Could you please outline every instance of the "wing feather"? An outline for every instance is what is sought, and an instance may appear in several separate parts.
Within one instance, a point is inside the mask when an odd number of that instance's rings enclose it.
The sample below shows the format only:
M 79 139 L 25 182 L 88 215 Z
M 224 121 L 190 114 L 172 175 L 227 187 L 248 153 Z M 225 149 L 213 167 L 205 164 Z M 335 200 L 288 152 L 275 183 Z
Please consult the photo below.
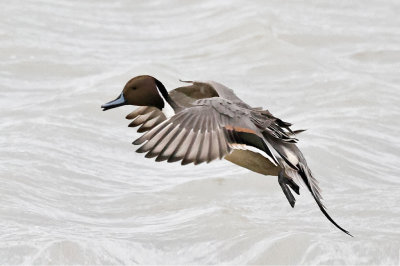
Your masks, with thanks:
M 159 115 L 158 111 L 154 110 L 150 112 L 142 115 L 138 115 L 128 126 L 130 127 L 134 127 L 138 126 Z
M 143 115 L 152 111 L 157 110 L 157 108 L 148 106 L 141 106 L 143 107 L 139 107 L 127 115 L 126 118 L 130 120 L 135 118 L 139 115 Z
M 138 153 L 142 153 L 150 151 L 168 132 L 169 134 L 169 129 L 173 128 L 171 123 L 167 123 L 169 124 L 166 124 L 158 130 L 157 129 L 157 133 L 150 138 L 148 142 L 147 142 L 137 150 Z
M 156 161 L 162 161 L 166 160 L 172 155 L 176 148 L 180 143 L 184 141 L 184 139 L 187 134 L 187 133 L 186 129 L 179 129 L 179 130 L 175 137 L 171 139 L 171 141 L 167 144 L 166 144 L 164 148 L 160 153 L 156 159 Z
M 196 143 L 198 145 L 200 137 L 199 136 L 199 132 L 192 132 L 194 133 L 191 139 L 191 142 L 186 145 L 188 146 L 182 145 L 184 146 L 180 147 L 186 151 L 182 161 L 182 165 L 185 165 L 194 162 L 195 158 L 196 153 L 197 155 L 196 145 L 195 147 Z
M 145 157 L 148 158 L 152 158 L 158 156 L 170 141 L 175 137 L 179 130 L 179 128 L 177 127 L 172 127 L 172 126 L 168 128 L 168 130 L 163 135 L 159 137 L 159 141 L 156 143 L 154 145 L 151 149 L 146 155 Z
M 241 110 L 236 113 L 234 108 L 240 109 L 230 103 L 220 99 L 210 98 L 211 99 L 199 101 L 191 107 L 184 109 L 173 116 L 169 119 L 155 126 L 132 143 L 136 145 L 141 145 L 137 152 L 145 153 L 148 158 L 156 157 L 156 161 L 164 161 L 173 162 L 180 161 L 183 165 L 191 163 L 198 164 L 205 162 L 209 162 L 218 158 L 221 159 L 231 152 L 236 146 L 243 146 L 246 140 L 237 132 L 235 126 L 230 126 L 229 131 L 224 127 L 228 125 L 237 125 L 237 129 L 244 130 L 247 132 L 256 132 L 257 128 L 246 116 L 245 112 Z M 157 118 L 152 116 L 153 113 L 144 108 L 141 112 L 148 112 L 142 115 L 140 113 L 134 121 L 140 119 L 137 123 L 145 121 L 142 126 L 144 128 L 153 126 Z M 238 118 L 237 114 L 245 115 Z
M 179 161 L 183 159 L 188 149 L 196 136 L 196 133 L 192 130 L 188 130 L 185 135 L 182 142 L 179 143 L 179 144 L 171 155 L 168 159 L 168 162 L 174 162 Z
M 137 132 L 142 133 L 147 131 L 151 129 L 166 119 L 164 117 L 160 115 L 153 118 L 149 119 L 145 122 L 142 125 L 137 131 Z
M 213 131 L 212 130 L 209 134 L 209 149 L 208 153 L 207 162 L 208 163 L 213 160 L 217 159 L 219 156 L 219 145 L 217 132 Z
M 151 130 L 142 135 L 141 137 L 135 140 L 132 144 L 137 145 L 139 145 L 150 139 L 159 133 L 165 126 L 170 124 L 170 122 L 168 121 L 164 121 L 164 122 L 160 124 Z
M 127 126 L 132 127 L 136 127 L 140 125 L 141 125 L 137 132 L 141 133 L 150 130 L 158 125 L 162 122 L 166 120 L 166 118 L 162 111 L 154 107 L 144 106 L 136 109 L 125 117 L 130 120 L 135 119 Z
M 219 151 L 219 158 L 222 159 L 225 155 L 226 154 L 230 153 L 231 149 L 228 144 L 226 138 L 224 129 L 219 129 L 218 132 Z

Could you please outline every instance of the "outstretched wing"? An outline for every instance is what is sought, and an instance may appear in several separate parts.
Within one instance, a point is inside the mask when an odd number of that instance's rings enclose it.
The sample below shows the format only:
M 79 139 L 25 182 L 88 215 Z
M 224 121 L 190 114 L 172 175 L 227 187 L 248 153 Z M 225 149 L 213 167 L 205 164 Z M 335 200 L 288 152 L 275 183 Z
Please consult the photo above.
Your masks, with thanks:
M 134 119 L 129 125 L 129 127 L 136 127 L 140 125 L 140 126 L 137 131 L 138 132 L 140 133 L 148 131 L 167 119 L 162 111 L 155 107 L 145 106 L 141 106 L 143 107 L 139 107 L 126 116 L 126 120 L 127 119 L 131 120 Z
M 197 100 L 192 107 L 183 110 L 146 133 L 132 143 L 136 145 L 144 144 L 136 151 L 140 153 L 147 153 L 146 158 L 151 158 L 156 157 L 156 161 L 164 161 L 173 162 L 181 160 L 183 165 L 191 163 L 198 164 L 205 162 L 209 162 L 218 158 L 222 158 L 231 152 L 232 149 L 247 145 L 255 147 L 263 151 L 271 156 L 271 160 L 277 161 L 270 152 L 266 143 L 260 138 L 257 127 L 250 120 L 250 112 L 237 106 L 226 100 L 219 98 Z

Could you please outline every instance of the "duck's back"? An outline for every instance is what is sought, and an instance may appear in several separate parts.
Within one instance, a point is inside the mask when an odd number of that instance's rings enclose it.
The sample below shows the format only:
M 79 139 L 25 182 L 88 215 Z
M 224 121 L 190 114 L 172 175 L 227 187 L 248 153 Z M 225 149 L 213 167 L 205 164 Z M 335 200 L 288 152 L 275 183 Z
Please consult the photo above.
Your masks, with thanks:
M 193 102 L 199 99 L 218 97 L 223 98 L 230 101 L 243 106 L 247 106 L 233 91 L 233 90 L 217 82 L 213 81 L 183 81 L 192 85 L 180 87 L 173 90 L 169 92 L 169 95 L 173 100 L 182 105 L 187 106 L 191 105 Z

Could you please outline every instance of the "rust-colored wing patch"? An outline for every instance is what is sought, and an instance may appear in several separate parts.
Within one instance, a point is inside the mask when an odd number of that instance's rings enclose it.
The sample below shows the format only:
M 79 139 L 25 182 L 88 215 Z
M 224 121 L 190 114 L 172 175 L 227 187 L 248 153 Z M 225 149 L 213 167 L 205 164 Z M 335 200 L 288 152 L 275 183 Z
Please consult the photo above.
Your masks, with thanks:
M 256 134 L 256 132 L 254 130 L 246 128 L 239 127 L 235 127 L 230 125 L 226 125 L 225 128 L 227 130 L 239 132 L 249 133 Z

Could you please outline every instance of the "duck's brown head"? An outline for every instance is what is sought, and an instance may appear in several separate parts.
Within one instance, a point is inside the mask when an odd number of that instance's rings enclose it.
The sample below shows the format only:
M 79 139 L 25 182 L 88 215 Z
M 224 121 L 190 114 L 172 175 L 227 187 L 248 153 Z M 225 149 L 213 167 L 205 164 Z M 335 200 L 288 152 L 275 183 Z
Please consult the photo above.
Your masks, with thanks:
M 103 111 L 117 107 L 125 105 L 147 106 L 151 106 L 156 107 L 160 110 L 164 108 L 165 104 L 165 100 L 168 99 L 168 93 L 163 84 L 152 76 L 145 75 L 141 75 L 133 78 L 127 82 L 123 90 L 119 96 L 114 100 L 102 105 Z

